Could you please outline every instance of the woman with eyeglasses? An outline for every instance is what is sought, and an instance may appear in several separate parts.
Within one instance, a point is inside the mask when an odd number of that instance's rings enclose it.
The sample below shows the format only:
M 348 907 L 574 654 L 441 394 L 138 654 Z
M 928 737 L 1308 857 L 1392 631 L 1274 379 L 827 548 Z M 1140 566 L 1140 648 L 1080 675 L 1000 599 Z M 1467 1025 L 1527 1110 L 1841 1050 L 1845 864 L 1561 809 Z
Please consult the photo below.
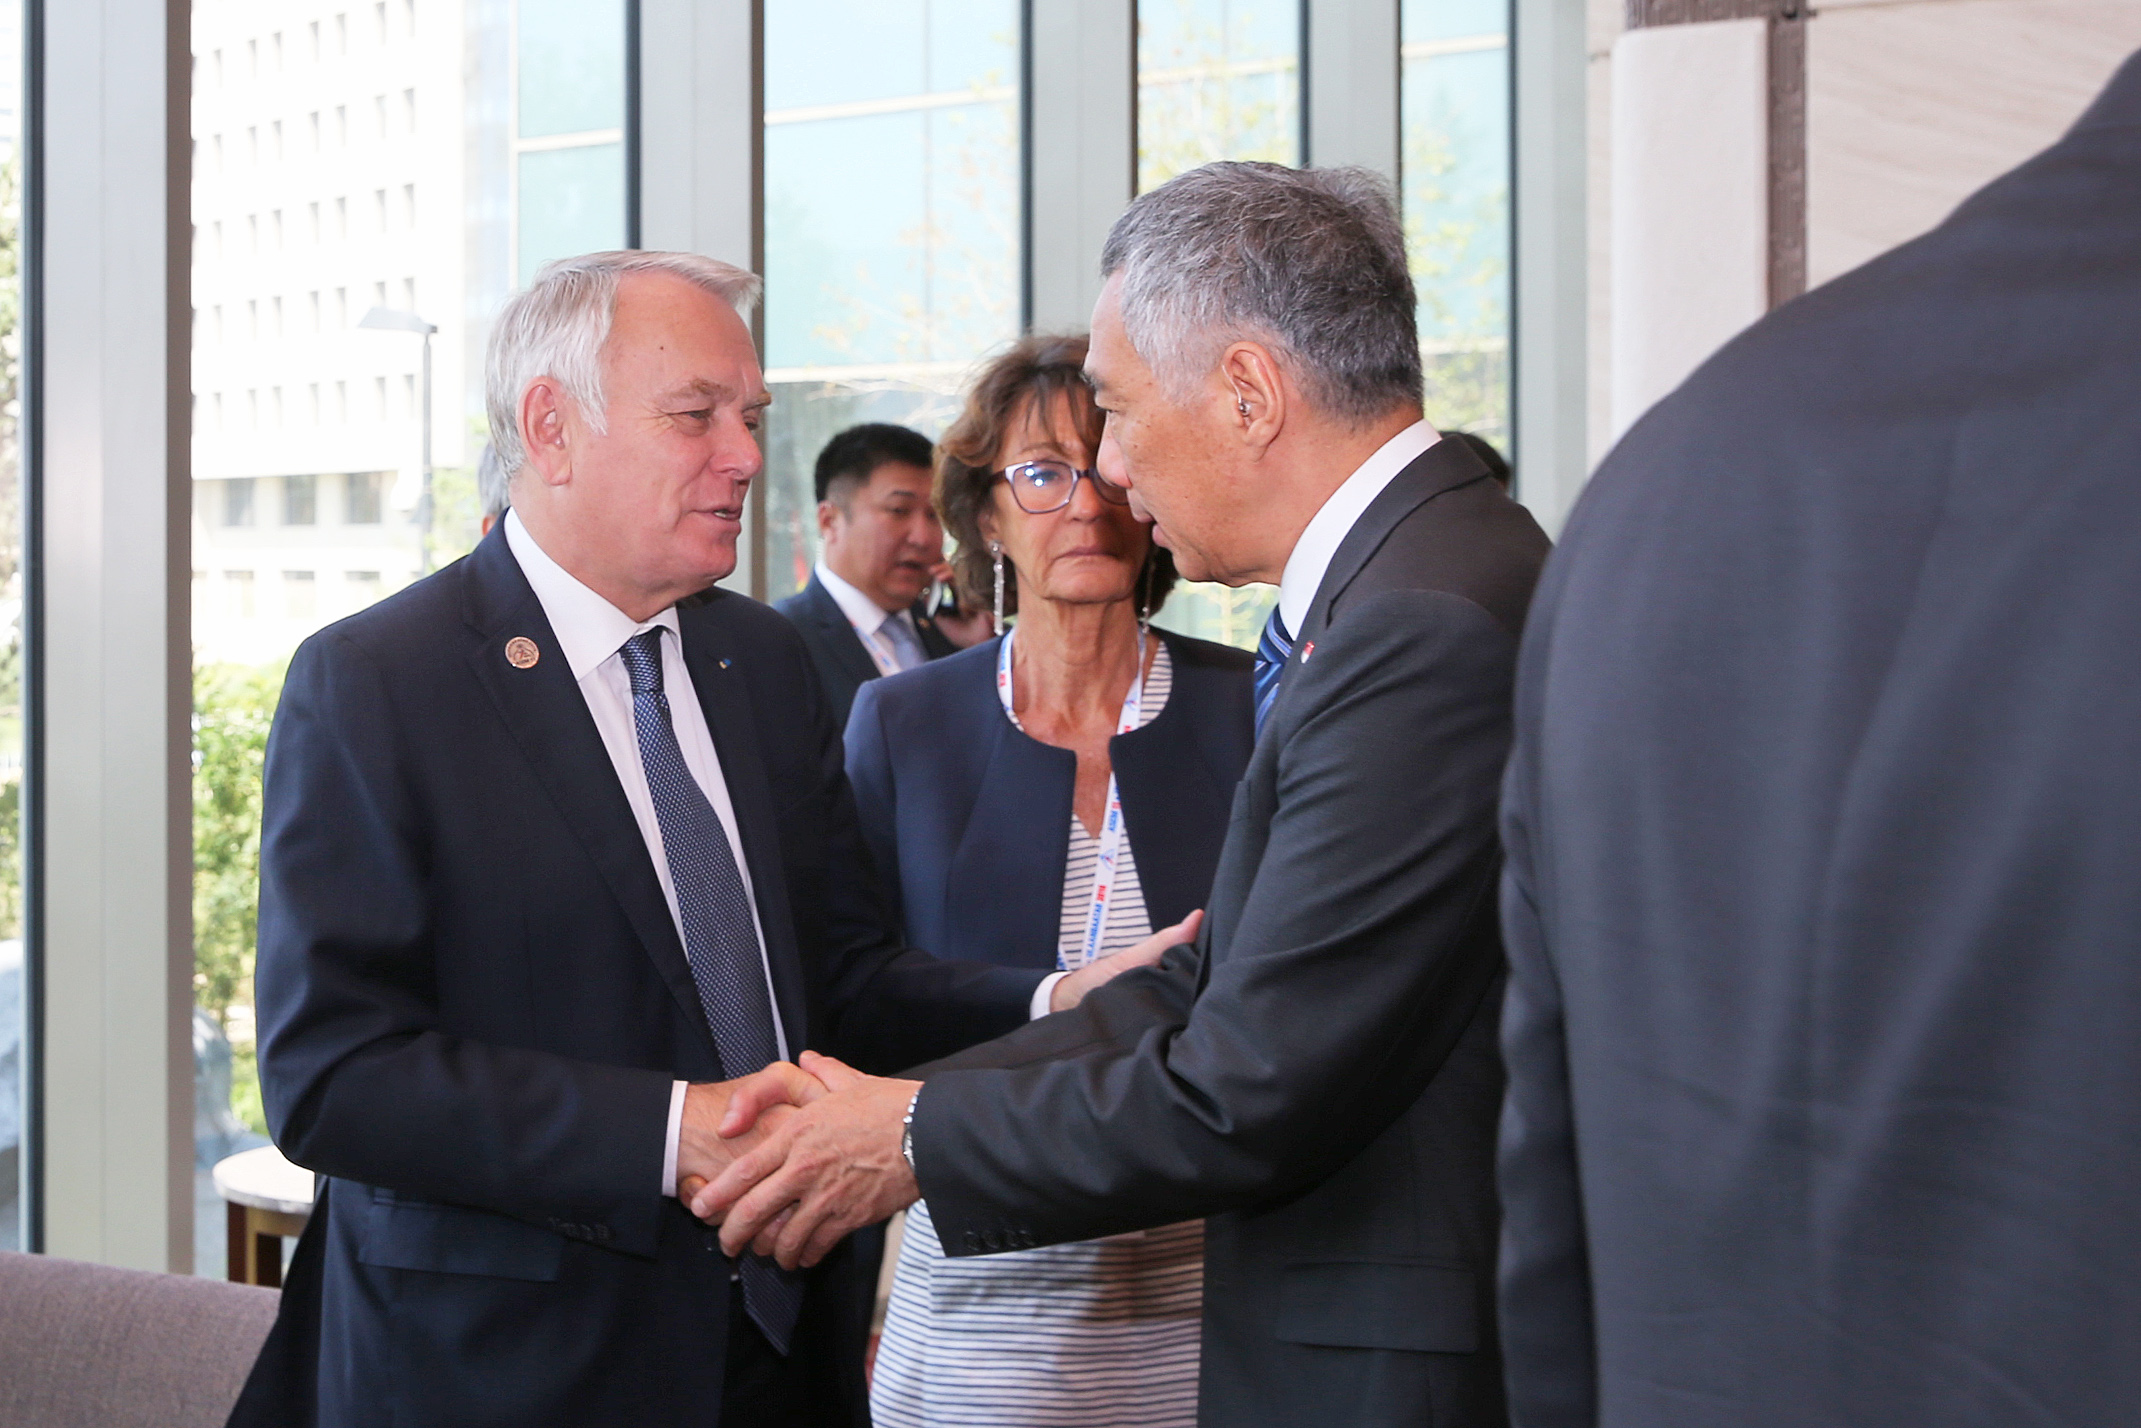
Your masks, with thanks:
M 997 613 L 1000 635 L 967 651 L 862 687 L 847 730 L 849 762 L 862 825 L 911 943 L 942 955 L 1067 972 L 1133 944 L 1201 909 L 1212 881 L 1233 794 L 1254 742 L 1250 656 L 1149 626 L 1175 579 L 1172 564 L 1118 488 L 1094 469 L 1103 421 L 1083 377 L 1084 337 L 1029 337 L 985 367 L 938 453 L 936 504 L 956 543 L 962 599 Z M 871 1405 L 878 1428 L 1024 1428 L 1038 1424 L 1190 1425 L 1195 1422 L 1203 1231 L 1197 1221 L 1077 1243 L 949 1259 L 922 1202 L 909 1213 L 876 1369 Z M 1036 992 L 1035 1015 L 1047 1014 L 1058 978 Z

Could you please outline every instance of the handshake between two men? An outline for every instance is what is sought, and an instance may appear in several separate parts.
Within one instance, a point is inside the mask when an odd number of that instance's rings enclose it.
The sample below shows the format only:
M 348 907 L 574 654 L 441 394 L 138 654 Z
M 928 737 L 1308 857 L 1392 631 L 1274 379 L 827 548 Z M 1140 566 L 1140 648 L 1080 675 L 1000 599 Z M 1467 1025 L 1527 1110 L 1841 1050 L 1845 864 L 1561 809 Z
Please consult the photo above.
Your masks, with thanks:
M 814 1266 L 852 1231 L 887 1218 L 921 1197 L 905 1142 L 909 1114 L 923 1082 L 866 1075 L 829 1056 L 804 1050 L 797 1065 L 781 1061 L 730 1082 L 693 1084 L 687 1093 L 678 1146 L 678 1196 L 698 1219 L 721 1226 L 723 1250 L 734 1257 L 748 1251 L 773 1257 L 785 1269 Z M 1195 940 L 1205 914 L 1200 910 L 1138 944 L 1060 977 L 1049 990 L 1049 1011 L 1070 1011 L 1089 993 L 1125 972 L 1157 963 L 1168 949 Z

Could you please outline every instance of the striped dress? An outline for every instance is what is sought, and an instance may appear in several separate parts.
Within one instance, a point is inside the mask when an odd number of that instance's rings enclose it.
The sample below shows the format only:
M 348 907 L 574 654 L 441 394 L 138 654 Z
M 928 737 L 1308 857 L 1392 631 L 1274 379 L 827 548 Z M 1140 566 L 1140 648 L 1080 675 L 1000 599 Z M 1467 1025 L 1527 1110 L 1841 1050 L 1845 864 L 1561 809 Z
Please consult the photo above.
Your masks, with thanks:
M 1202 1223 L 1193 1222 L 1097 1240 L 957 1260 L 944 1256 L 925 1202 L 909 1211 L 874 1374 L 871 1405 L 876 1428 L 1187 1428 L 1195 1423 L 1202 1281 Z M 1058 945 L 1075 961 L 1091 900 L 1099 844 L 1072 815 Z M 1122 951 L 1152 932 L 1131 850 L 1135 830 L 1125 827 L 1101 951 Z M 1162 711 L 1171 688 L 1171 660 L 1163 642 L 1145 683 L 1140 728 Z

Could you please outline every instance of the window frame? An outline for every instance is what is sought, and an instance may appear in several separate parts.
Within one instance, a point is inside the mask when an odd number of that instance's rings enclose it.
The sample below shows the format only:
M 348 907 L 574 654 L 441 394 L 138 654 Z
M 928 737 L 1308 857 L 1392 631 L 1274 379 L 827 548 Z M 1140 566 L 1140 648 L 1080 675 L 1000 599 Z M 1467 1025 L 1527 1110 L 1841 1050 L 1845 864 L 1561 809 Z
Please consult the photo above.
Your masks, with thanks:
M 190 312 L 190 5 L 177 0 L 109 0 L 97 7 L 24 0 L 23 437 L 25 602 L 24 1247 L 111 1263 L 184 1272 L 192 1263 Z M 1512 0 L 1512 422 L 1528 474 L 1523 495 L 1554 529 L 1585 475 L 1584 13 L 1576 0 Z M 627 0 L 626 230 L 632 244 L 703 252 L 763 271 L 763 0 Z M 1097 293 L 1099 247 L 1136 179 L 1135 0 L 1022 0 L 1020 309 L 1027 329 L 1084 324 Z M 1303 11 L 1303 154 L 1310 163 L 1361 162 L 1398 177 L 1397 0 L 1308 0 Z M 753 503 L 734 588 L 765 592 L 763 501 Z M 47 191 L 46 171 L 94 172 L 95 183 Z M 70 789 L 67 801 L 47 800 L 48 774 Z M 133 394 L 161 387 L 166 400 L 144 409 Z

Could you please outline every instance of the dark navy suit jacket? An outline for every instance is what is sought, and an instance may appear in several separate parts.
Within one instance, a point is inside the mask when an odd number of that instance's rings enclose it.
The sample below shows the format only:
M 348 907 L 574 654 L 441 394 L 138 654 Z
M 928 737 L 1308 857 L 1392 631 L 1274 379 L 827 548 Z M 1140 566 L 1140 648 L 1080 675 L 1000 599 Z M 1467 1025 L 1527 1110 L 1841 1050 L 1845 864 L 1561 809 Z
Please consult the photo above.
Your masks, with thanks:
M 871 683 L 860 691 L 847 730 L 849 765 L 863 831 L 909 937 L 943 955 L 1055 971 L 1076 762 L 1073 752 L 1039 742 L 1009 724 L 994 685 L 999 641 L 991 640 L 947 659 Z M 1110 749 L 1141 886 L 1154 927 L 1165 927 L 1206 904 L 1225 833 L 1229 804 L 1253 746 L 1251 657 L 1242 651 L 1158 630 L 1172 657 L 1173 688 L 1165 708 L 1144 728 L 1112 738 Z
M 282 1151 L 327 1179 L 238 1423 L 556 1426 L 709 1422 L 719 1402 L 731 1273 L 713 1234 L 658 1191 L 672 1079 L 719 1079 L 717 1053 L 646 845 L 570 668 L 500 529 L 465 560 L 308 640 L 295 655 L 267 751 L 257 983 L 265 1112 Z M 787 1042 L 892 1070 L 1023 1023 L 1038 973 L 940 962 L 897 942 L 857 830 L 837 728 L 795 629 L 766 606 L 715 590 L 679 605 L 682 647 L 736 810 Z M 798 1346 L 829 1368 L 827 1421 L 861 1422 L 862 1280 L 876 1271 L 844 1251 L 814 1273 Z M 503 652 L 515 636 L 535 642 L 537 663 L 520 669 Z
M 1505 1418 L 1492 1308 L 1495 1219 L 1492 1154 L 1501 1080 L 1494 1038 L 1503 965 L 1493 900 L 1500 861 L 1494 826 L 1517 641 L 1547 539 L 1466 446 L 1442 440 L 1396 476 L 1345 535 L 1317 592 L 1232 806 L 1199 943 L 1097 989 L 1080 1004 L 931 1068 L 912 1126 L 918 1179 L 948 1254 L 990 1253 L 1206 1217 L 1199 1422 L 1209 1428 L 1344 1424 L 1348 1428 L 1499 1428 Z
M 2141 57 L 2133 58 L 2065 140 L 1968 200 L 1934 231 L 1769 314 L 1633 427 L 1593 480 L 1548 571 L 1524 644 L 1505 809 L 1509 1104 L 1502 1140 L 1505 1341 L 1513 1403 L 1522 1428 L 1837 1428 L 2141 1424 L 2141 577 Z
M 802 636 L 826 693 L 835 722 L 844 727 L 858 689 L 883 676 L 842 607 L 814 573 L 803 590 L 775 602 L 775 608 L 791 620 Z M 918 637 L 930 661 L 952 655 L 958 649 L 937 627 L 933 620 L 918 602 L 912 612 Z

